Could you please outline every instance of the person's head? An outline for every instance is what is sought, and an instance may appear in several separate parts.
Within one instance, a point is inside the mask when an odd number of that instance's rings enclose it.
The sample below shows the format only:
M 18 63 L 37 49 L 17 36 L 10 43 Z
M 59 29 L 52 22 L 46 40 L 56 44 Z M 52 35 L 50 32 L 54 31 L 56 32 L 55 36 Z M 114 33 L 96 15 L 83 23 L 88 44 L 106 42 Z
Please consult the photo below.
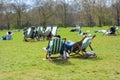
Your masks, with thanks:
M 61 36 L 59 35 L 54 35 L 56 36 L 54 37 L 61 38 Z
M 89 33 L 84 32 L 86 33 L 83 33 L 83 35 L 87 35 Z
M 8 34 L 11 34 L 13 32 L 8 31 Z

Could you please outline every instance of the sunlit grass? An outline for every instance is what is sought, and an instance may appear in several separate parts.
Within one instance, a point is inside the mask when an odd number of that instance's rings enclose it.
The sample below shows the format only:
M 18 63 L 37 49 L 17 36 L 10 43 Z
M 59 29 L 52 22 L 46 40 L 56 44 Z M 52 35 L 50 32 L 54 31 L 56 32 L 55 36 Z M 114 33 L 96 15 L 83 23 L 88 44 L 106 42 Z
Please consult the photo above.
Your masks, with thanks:
M 51 63 L 47 60 L 45 60 L 45 52 L 42 47 L 46 47 L 48 43 L 48 41 L 24 42 L 23 39 L 22 30 L 19 32 L 14 32 L 13 39 L 8 41 L 0 41 L 0 80 L 119 80 L 120 78 L 120 67 L 119 69 L 120 63 L 120 36 L 106 36 L 101 33 L 96 33 L 97 37 L 93 40 L 92 45 L 92 46 L 97 55 L 97 58 L 92 58 L 84 59 L 80 57 L 72 57 L 67 61 L 69 62 L 57 62 Z M 82 36 L 77 34 L 79 33 L 77 32 L 71 32 L 69 31 L 73 28 L 59 28 L 58 33 L 59 35 L 60 33 L 61 37 L 66 37 L 67 39 L 68 40 L 77 41 L 83 38 L 82 37 Z M 100 29 L 106 29 L 106 27 L 101 28 L 97 28 L 97 27 L 92 28 L 86 27 L 88 28 L 82 28 L 82 31 L 87 32 L 91 34 L 95 34 L 94 31 Z M 6 32 L 4 29 L 4 31 L 0 31 L 0 36 L 1 36 L 7 33 Z M 89 49 L 90 48 L 86 49 L 89 50 Z

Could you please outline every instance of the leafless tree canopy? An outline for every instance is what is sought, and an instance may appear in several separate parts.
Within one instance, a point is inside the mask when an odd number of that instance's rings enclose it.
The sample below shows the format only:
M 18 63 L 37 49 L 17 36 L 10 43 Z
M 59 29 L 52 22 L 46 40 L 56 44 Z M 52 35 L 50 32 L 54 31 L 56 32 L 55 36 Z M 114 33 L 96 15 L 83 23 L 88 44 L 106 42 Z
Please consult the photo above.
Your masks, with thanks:
M 64 27 L 73 26 L 77 24 L 81 26 L 91 26 L 89 27 L 97 26 L 101 27 L 103 26 L 116 25 L 120 26 L 120 0 L 0 0 L 0 29 L 5 28 L 21 28 L 33 25 L 41 25 L 46 27 L 48 25 L 58 25 L 62 27 Z

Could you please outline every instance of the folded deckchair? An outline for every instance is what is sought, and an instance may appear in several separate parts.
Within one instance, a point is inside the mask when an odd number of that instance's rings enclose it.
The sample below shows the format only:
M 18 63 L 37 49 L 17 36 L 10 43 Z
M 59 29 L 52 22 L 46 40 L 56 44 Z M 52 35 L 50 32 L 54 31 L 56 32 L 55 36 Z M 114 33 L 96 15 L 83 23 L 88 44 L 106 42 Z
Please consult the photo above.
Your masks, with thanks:
M 55 36 L 57 32 L 57 26 L 53 26 L 52 31 L 51 31 L 53 36 Z
M 89 35 L 85 36 L 82 40 L 75 42 L 71 45 L 66 44 L 67 47 L 66 48 L 70 55 L 73 51 L 73 53 L 78 54 L 79 54 L 80 50 L 82 53 L 82 55 L 85 51 L 86 53 L 86 48 L 89 46 L 92 52 L 93 50 L 93 49 L 91 45 L 92 40 L 95 36 L 96 35 L 91 36 L 93 35 Z M 68 47 L 69 47 L 69 48 L 68 49 Z
M 51 55 L 54 54 L 58 54 L 59 52 L 62 57 L 62 60 L 67 60 L 67 56 L 65 46 L 66 38 L 51 38 L 48 43 L 48 47 L 45 49 L 47 50 L 46 57 L 47 58 L 51 61 L 52 61 Z

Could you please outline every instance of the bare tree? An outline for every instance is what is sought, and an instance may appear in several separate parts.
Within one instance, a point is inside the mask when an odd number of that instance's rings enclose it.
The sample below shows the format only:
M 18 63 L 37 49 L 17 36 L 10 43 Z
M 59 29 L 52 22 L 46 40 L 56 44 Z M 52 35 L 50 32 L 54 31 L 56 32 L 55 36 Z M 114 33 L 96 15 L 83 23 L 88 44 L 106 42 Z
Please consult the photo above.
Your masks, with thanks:
M 4 24 L 4 2 L 1 0 L 0 1 L 0 18 L 1 16 L 0 21 L 0 26 L 2 27 Z
M 22 24 L 22 15 L 23 13 L 26 9 L 26 4 L 24 0 L 13 0 L 13 2 L 11 2 L 11 4 L 14 10 L 14 13 L 16 13 L 17 24 L 18 28 L 21 28 Z
M 49 26 L 49 21 L 51 17 L 52 17 L 54 13 L 53 8 L 54 4 L 53 0 L 36 0 L 35 2 L 37 10 L 38 10 L 39 18 L 38 19 L 43 26 L 46 27 L 48 24 Z
M 115 2 L 114 1 L 112 7 L 113 5 L 113 9 L 115 17 L 116 25 L 120 26 L 120 0 L 114 0 Z
M 92 10 L 94 2 L 94 0 L 84 0 L 82 1 L 84 14 L 86 20 L 87 26 L 93 26 L 94 20 L 92 14 L 93 11 Z
M 65 27 L 75 24 L 81 24 L 85 26 L 92 26 L 96 25 L 100 26 L 105 25 L 111 25 L 115 23 L 115 24 L 120 25 L 120 0 L 25 0 L 27 1 L 21 0 L 0 0 L 0 23 L 1 27 L 3 25 L 10 27 L 9 26 L 16 24 L 18 28 L 22 28 L 22 25 L 25 24 L 32 24 L 32 25 L 36 24 L 40 24 L 46 27 L 47 25 L 61 24 Z M 31 7 L 28 7 L 28 5 L 31 5 Z

